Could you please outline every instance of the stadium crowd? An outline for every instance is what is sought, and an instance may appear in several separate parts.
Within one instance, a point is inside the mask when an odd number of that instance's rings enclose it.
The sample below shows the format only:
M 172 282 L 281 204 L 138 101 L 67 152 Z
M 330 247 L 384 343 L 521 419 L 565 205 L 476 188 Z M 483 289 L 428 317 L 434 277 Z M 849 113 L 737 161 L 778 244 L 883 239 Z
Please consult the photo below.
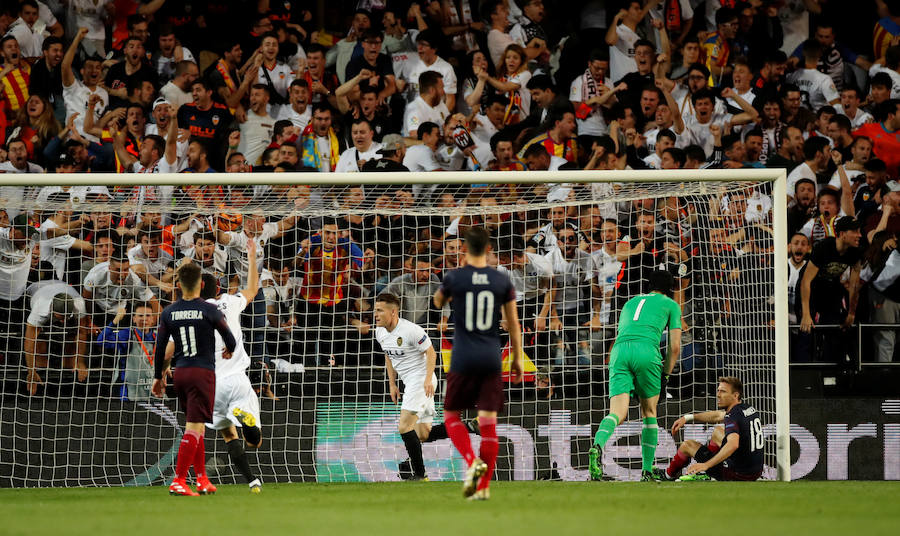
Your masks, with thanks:
M 854 323 L 896 324 L 900 319 L 900 254 L 895 251 L 900 222 L 900 1 L 879 0 L 854 6 L 827 0 L 582 0 L 551 7 L 540 0 L 342 1 L 318 13 L 313 1 L 19 0 L 0 7 L 0 173 L 158 173 L 500 170 L 783 168 L 788 171 L 792 360 L 852 363 Z M 132 399 L 147 395 L 156 313 L 174 298 L 174 267 L 188 257 L 233 291 L 247 281 L 246 243 L 256 240 L 263 285 L 245 316 L 251 356 L 281 370 L 357 363 L 371 334 L 371 310 L 376 294 L 387 289 L 401 297 L 404 317 L 442 333 L 453 327 L 448 310 L 435 310 L 429 301 L 443 274 L 460 263 L 460 228 L 485 224 L 494 239 L 492 260 L 513 274 L 531 354 L 539 367 L 600 364 L 621 304 L 642 289 L 646 271 L 662 266 L 677 275 L 686 324 L 681 371 L 713 364 L 725 354 L 752 355 L 768 344 L 772 302 L 772 191 L 766 187 L 700 197 L 659 197 L 620 203 L 564 203 L 572 199 L 602 199 L 619 185 L 421 187 L 392 178 L 378 188 L 78 186 L 0 187 L 0 303 L 5 367 L 22 364 L 25 389 L 37 393 L 47 356 L 62 355 L 82 378 L 108 355 Z M 895 331 L 864 330 L 871 361 L 895 361 Z M 396 215 L 308 216 L 324 207 L 347 212 L 366 206 L 397 210 Z M 495 210 L 522 200 L 559 204 L 546 210 Z M 483 206 L 485 215 L 453 218 L 454 207 Z M 844 34 L 852 20 L 868 30 Z M 289 207 L 276 217 L 272 205 Z

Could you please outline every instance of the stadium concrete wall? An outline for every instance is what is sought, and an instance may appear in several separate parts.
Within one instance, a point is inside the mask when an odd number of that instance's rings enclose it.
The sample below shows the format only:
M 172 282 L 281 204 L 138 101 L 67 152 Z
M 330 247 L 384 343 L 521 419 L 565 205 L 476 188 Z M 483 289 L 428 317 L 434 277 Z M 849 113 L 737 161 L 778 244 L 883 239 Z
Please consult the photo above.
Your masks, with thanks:
M 161 484 L 171 478 L 177 446 L 184 422 L 173 403 L 138 403 L 106 399 L 60 400 L 18 398 L 4 401 L 0 411 L 0 433 L 4 446 L 0 451 L 0 487 L 78 486 L 119 486 Z M 396 431 L 397 407 L 391 404 L 357 403 L 354 397 L 329 397 L 327 402 L 294 397 L 263 403 L 264 445 L 251 456 L 266 481 L 397 481 L 397 462 L 407 457 Z M 900 479 L 900 400 L 868 399 L 802 399 L 792 403 L 793 478 L 844 480 Z M 590 399 L 516 402 L 509 404 L 497 425 L 501 440 L 498 479 L 544 479 L 585 480 L 592 425 L 602 419 L 602 411 L 592 408 Z M 639 422 L 628 422 L 618 428 L 603 461 L 608 474 L 620 479 L 636 479 L 640 469 Z M 464 468 L 448 439 L 424 445 L 429 475 L 434 480 L 459 478 Z M 208 469 L 215 480 L 226 483 L 239 482 L 231 468 L 222 441 L 208 439 Z M 660 432 L 659 463 L 674 454 L 676 446 L 670 434 Z M 710 431 L 705 425 L 688 425 L 683 436 L 704 441 Z M 669 401 L 667 414 L 678 415 L 677 405 Z M 701 408 L 707 401 L 684 401 Z M 775 426 L 766 427 L 771 440 Z

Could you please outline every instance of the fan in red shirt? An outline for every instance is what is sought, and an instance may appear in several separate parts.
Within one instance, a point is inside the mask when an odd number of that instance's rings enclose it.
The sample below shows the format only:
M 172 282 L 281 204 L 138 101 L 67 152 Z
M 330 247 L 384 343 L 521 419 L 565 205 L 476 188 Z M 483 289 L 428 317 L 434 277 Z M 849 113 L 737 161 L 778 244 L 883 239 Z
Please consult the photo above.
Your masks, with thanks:
M 883 102 L 876 107 L 873 114 L 876 122 L 865 124 L 857 130 L 852 133 L 853 137 L 868 136 L 873 142 L 873 155 L 884 161 L 887 167 L 887 173 L 889 177 L 897 178 L 900 171 L 900 112 L 898 108 L 900 104 L 900 99 L 890 99 Z

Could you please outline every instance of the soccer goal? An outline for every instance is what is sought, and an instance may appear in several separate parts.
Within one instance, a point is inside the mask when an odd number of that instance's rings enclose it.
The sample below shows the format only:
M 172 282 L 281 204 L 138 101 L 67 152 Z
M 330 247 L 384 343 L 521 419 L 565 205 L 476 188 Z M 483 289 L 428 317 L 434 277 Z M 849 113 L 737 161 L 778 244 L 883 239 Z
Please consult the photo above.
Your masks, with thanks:
M 713 427 L 692 422 L 673 438 L 671 424 L 682 414 L 714 409 L 717 377 L 738 376 L 745 384 L 745 399 L 763 415 L 766 479 L 790 480 L 787 273 L 782 264 L 787 255 L 785 173 L 781 170 L 726 170 L 351 174 L 177 174 L 3 175 L 0 202 L 10 225 L 0 232 L 1 379 L 0 432 L 7 442 L 0 460 L 0 486 L 90 486 L 159 484 L 170 480 L 185 419 L 170 391 L 162 401 L 148 395 L 156 312 L 174 298 L 173 266 L 188 256 L 216 279 L 221 293 L 248 290 L 246 242 L 258 242 L 259 290 L 242 315 L 244 344 L 253 362 L 248 372 L 260 399 L 263 445 L 249 454 L 263 481 L 388 481 L 403 478 L 404 445 L 396 430 L 400 407 L 390 399 L 383 355 L 374 338 L 374 297 L 388 291 L 401 299 L 401 316 L 424 327 L 437 351 L 437 408 L 441 407 L 444 377 L 451 359 L 455 318 L 430 302 L 442 276 L 464 260 L 461 237 L 470 226 L 485 226 L 492 236 L 490 263 L 508 272 L 516 286 L 526 354 L 525 382 L 507 383 L 506 404 L 497 428 L 501 443 L 496 478 L 586 480 L 592 435 L 608 408 L 608 362 L 620 308 L 629 297 L 644 291 L 647 274 L 658 268 L 672 273 L 684 318 L 683 352 L 659 406 L 658 464 L 664 467 L 682 439 L 708 440 Z M 640 422 L 635 404 L 604 450 L 604 473 L 620 480 L 636 480 L 640 473 Z M 422 444 L 430 480 L 458 479 L 466 468 L 447 438 Z M 210 477 L 226 483 L 240 482 L 222 441 L 209 429 L 206 440 Z M 61 321 L 54 295 L 70 293 L 77 314 Z

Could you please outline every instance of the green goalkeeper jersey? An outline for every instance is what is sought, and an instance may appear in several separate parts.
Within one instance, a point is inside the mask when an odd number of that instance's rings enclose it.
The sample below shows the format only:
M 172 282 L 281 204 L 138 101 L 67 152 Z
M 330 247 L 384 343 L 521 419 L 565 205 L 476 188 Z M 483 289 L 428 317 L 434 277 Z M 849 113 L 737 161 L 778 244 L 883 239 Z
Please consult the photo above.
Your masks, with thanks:
M 659 347 L 664 329 L 681 329 L 681 310 L 678 304 L 672 299 L 660 293 L 655 292 L 632 297 L 624 306 L 619 317 L 618 332 L 616 344 L 624 342 L 645 342 L 657 348 Z

